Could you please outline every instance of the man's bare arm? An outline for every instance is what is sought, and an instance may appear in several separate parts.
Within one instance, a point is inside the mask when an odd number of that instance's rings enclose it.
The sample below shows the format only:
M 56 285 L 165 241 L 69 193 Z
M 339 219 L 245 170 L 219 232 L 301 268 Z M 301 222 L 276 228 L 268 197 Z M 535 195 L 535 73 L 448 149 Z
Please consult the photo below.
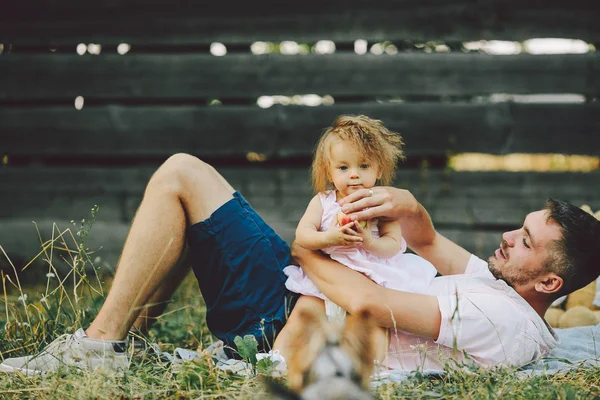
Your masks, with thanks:
M 370 192 L 365 189 L 357 191 L 341 200 L 342 210 L 358 220 L 367 220 L 375 217 L 400 221 L 402 232 L 408 246 L 420 256 L 431 262 L 442 275 L 463 274 L 471 254 L 460 246 L 446 238 L 435 230 L 431 219 L 427 211 L 408 190 L 386 187 L 375 187 L 373 191 L 373 196 L 369 196 Z
M 301 266 L 306 274 L 327 297 L 351 314 L 359 313 L 366 310 L 372 314 L 378 325 L 388 328 L 396 328 L 400 330 L 430 339 L 437 339 L 440 330 L 441 318 L 437 297 L 433 296 L 397 291 L 381 287 L 363 275 L 332 260 L 320 252 L 305 249 L 294 243 L 292 247 L 292 255 Z

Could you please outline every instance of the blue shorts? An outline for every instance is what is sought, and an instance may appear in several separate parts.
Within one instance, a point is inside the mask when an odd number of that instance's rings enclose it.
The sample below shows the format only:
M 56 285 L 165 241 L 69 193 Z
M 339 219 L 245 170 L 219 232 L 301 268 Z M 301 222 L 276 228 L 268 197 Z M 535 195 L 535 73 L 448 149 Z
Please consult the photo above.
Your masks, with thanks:
M 190 226 L 187 230 L 187 236 L 192 266 L 207 307 L 207 324 L 210 331 L 227 345 L 235 349 L 234 340 L 235 336 L 254 335 L 259 343 L 259 351 L 270 349 L 275 337 L 284 325 L 297 298 L 296 294 L 288 291 L 285 286 L 286 277 L 282 270 L 290 263 L 290 247 L 262 219 L 239 193 L 235 192 L 234 197 L 214 212 L 208 219 Z M 228 354 L 235 357 L 234 352 Z

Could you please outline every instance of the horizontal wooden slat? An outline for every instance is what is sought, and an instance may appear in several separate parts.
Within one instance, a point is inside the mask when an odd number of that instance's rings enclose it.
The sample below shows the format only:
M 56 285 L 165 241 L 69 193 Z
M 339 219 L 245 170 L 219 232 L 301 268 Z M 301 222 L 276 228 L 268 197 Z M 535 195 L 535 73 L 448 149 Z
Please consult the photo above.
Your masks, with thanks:
M 395 180 L 397 186 L 410 189 L 431 211 L 435 220 L 447 226 L 464 226 L 472 228 L 497 225 L 505 226 L 519 224 L 527 212 L 542 207 L 547 197 L 555 197 L 578 204 L 590 203 L 595 209 L 600 208 L 600 197 L 596 189 L 600 184 L 600 171 L 585 173 L 522 173 L 500 172 L 460 172 L 419 169 L 400 169 Z M 79 167 L 7 167 L 0 169 L 0 218 L 34 218 L 55 216 L 62 219 L 77 219 L 86 217 L 94 204 L 100 205 L 102 217 L 104 208 L 111 209 L 106 215 L 107 220 L 127 221 L 132 216 L 144 190 L 145 185 L 155 168 L 147 167 L 103 168 Z M 239 168 L 218 168 L 227 180 L 253 202 L 286 221 L 297 221 L 312 196 L 308 168 Z M 75 200 L 82 206 L 69 208 L 68 203 Z
M 267 55 L 233 54 L 222 57 L 195 54 L 145 55 L 115 55 L 85 56 L 58 54 L 38 55 L 9 54 L 0 58 L 0 100 L 73 99 L 77 96 L 118 100 L 142 99 L 146 101 L 164 99 L 248 98 L 253 99 L 265 94 L 279 94 L 288 95 L 313 93 L 337 96 L 468 95 L 494 93 L 575 93 L 592 95 L 600 93 L 600 83 L 597 79 L 600 55 L 594 53 L 579 55 L 538 55 L 494 56 L 479 54 L 420 54 L 402 53 L 378 56 L 338 53 L 327 55 Z
M 596 189 L 600 183 L 600 171 L 588 173 L 522 173 L 500 172 L 462 172 L 426 170 L 409 170 L 399 169 L 394 185 L 411 190 L 419 201 L 428 209 L 436 226 L 446 229 L 500 230 L 519 227 L 527 213 L 543 207 L 546 199 L 551 196 L 577 205 L 588 204 L 595 210 L 600 208 L 600 195 Z M 280 219 L 298 222 L 311 195 L 307 171 L 300 169 L 282 169 L 277 172 L 280 185 L 272 194 L 263 188 L 263 182 L 270 179 L 250 180 L 249 186 L 245 189 L 256 202 L 269 202 L 270 210 L 282 210 Z M 268 200 L 277 193 L 284 193 L 281 204 L 278 199 Z
M 527 2 L 513 0 L 455 1 L 362 1 L 344 2 L 340 0 L 327 2 L 307 1 L 286 4 L 284 8 L 273 6 L 272 2 L 253 2 L 242 4 L 231 1 L 213 3 L 178 1 L 176 6 L 154 1 L 92 2 L 67 1 L 63 2 L 34 0 L 17 2 L 0 14 L 0 41 L 19 44 L 112 43 L 156 44 L 160 43 L 197 44 L 214 42 L 243 43 L 258 40 L 280 41 L 285 40 L 312 41 L 323 39 L 346 41 L 357 39 L 378 40 L 395 40 L 402 39 L 464 41 L 486 39 L 522 40 L 533 37 L 562 37 L 598 40 L 600 32 L 595 4 L 590 0 Z
M 74 254 L 69 254 L 63 250 L 65 246 L 73 251 L 77 251 L 78 241 L 77 231 L 81 224 L 78 220 L 74 226 L 70 220 L 36 218 L 34 222 L 29 219 L 20 219 L 2 220 L 0 232 L 0 244 L 10 260 L 19 270 L 35 258 L 35 262 L 21 275 L 21 282 L 29 280 L 46 281 L 45 273 L 52 271 L 46 260 L 52 260 L 52 264 L 63 278 L 72 268 L 63 260 L 67 260 L 72 266 Z M 86 240 L 86 249 L 92 260 L 101 273 L 114 272 L 129 227 L 129 223 L 97 221 L 92 227 Z M 12 267 L 6 262 L 0 251 L 0 270 L 12 274 Z M 45 243 L 46 252 L 42 253 L 42 243 Z
M 70 156 L 133 157 L 138 156 L 166 156 L 178 152 L 189 152 L 202 157 L 243 157 L 249 152 L 262 153 L 270 159 L 285 159 L 291 157 L 310 157 L 316 143 L 324 128 L 330 125 L 338 115 L 362 113 L 381 120 L 391 129 L 400 133 L 406 142 L 407 156 L 443 156 L 450 152 L 480 152 L 497 154 L 516 153 L 556 153 L 600 155 L 600 104 L 526 104 L 508 103 L 486 104 L 402 103 L 362 103 L 315 107 L 279 106 L 263 109 L 256 106 L 225 106 L 211 107 L 189 106 L 115 106 L 85 107 L 79 112 L 73 107 L 0 108 L 0 134 L 3 138 L 0 151 L 11 156 L 41 157 Z
M 36 220 L 36 225 L 28 220 L 1 221 L 3 229 L 0 229 L 0 244 L 11 260 L 18 268 L 25 265 L 41 252 L 41 244 L 59 236 L 60 232 L 64 232 L 65 241 L 71 250 L 76 250 L 76 244 L 71 235 L 76 236 L 79 220 L 75 227 L 67 220 Z M 129 228 L 129 223 L 109 222 L 96 222 L 92 227 L 86 242 L 86 248 L 92 260 L 101 273 L 114 272 L 121 251 Z M 467 229 L 439 229 L 440 233 L 477 255 L 483 258 L 489 257 L 500 244 L 502 231 L 482 231 Z M 47 253 L 39 256 L 33 264 L 29 267 L 24 276 L 39 277 L 45 281 L 45 274 L 49 271 L 48 265 L 44 260 L 47 254 L 52 254 L 53 265 L 63 277 L 71 269 L 62 259 L 72 260 L 66 252 L 59 250 L 63 245 L 56 240 L 54 249 L 47 248 Z M 272 217 L 264 210 L 258 210 L 266 221 L 283 238 L 291 244 L 294 238 L 295 224 L 281 221 Z M 3 263 L 3 255 L 0 259 L 0 269 L 7 273 L 12 273 L 12 266 Z
M 26 260 L 36 255 L 39 250 L 39 241 L 36 230 L 31 221 L 36 221 L 40 227 L 43 240 L 52 238 L 52 225 L 55 221 L 61 229 L 69 228 L 75 233 L 82 219 L 89 220 L 91 207 L 96 203 L 101 207 L 86 245 L 112 267 L 116 263 L 129 224 L 140 201 L 145 185 L 155 168 L 117 168 L 109 169 L 93 168 L 5 167 L 0 170 L 0 244 L 11 257 Z M 410 189 L 429 211 L 436 226 L 440 232 L 481 257 L 489 256 L 498 246 L 502 231 L 519 227 L 527 213 L 542 208 L 547 197 L 559 198 L 577 205 L 588 204 L 595 210 L 600 209 L 600 198 L 597 189 L 600 185 L 600 171 L 589 173 L 521 173 L 491 172 L 481 173 L 417 170 L 399 170 L 395 185 Z M 296 225 L 312 196 L 307 168 L 220 168 L 222 175 L 246 197 L 263 218 L 289 243 L 293 240 Z
M 453 7 L 478 10 L 509 6 L 523 10 L 527 7 L 533 8 L 543 4 L 550 10 L 577 10 L 588 9 L 594 0 L 574 0 L 567 4 L 559 0 L 534 0 L 526 4 L 516 0 L 478 0 L 477 3 L 466 0 L 459 0 L 451 2 L 444 0 L 429 0 L 425 2 L 414 0 L 383 0 L 376 4 L 369 0 L 355 0 L 351 2 L 340 0 L 331 0 L 325 3 L 318 0 L 306 0 L 301 3 L 290 3 L 284 8 L 273 7 L 272 0 L 256 0 L 251 3 L 239 3 L 234 0 L 226 0 L 211 4 L 199 3 L 194 0 L 178 0 L 175 7 L 166 7 L 161 0 L 106 0 L 100 3 L 83 2 L 76 0 L 21 0 L 5 11 L 0 20 L 8 20 L 12 18 L 49 19 L 62 16 L 66 19 L 78 17 L 84 18 L 86 12 L 96 16 L 114 15 L 118 13 L 135 13 L 129 17 L 152 15 L 180 16 L 192 13 L 213 17 L 270 15 L 275 16 L 293 15 L 297 13 L 315 16 L 321 13 L 336 12 L 341 14 L 346 10 L 352 11 L 380 9 L 389 12 L 396 10 L 412 10 L 416 13 L 421 10 L 430 9 L 445 9 Z M 344 10 L 340 5 L 347 5 Z

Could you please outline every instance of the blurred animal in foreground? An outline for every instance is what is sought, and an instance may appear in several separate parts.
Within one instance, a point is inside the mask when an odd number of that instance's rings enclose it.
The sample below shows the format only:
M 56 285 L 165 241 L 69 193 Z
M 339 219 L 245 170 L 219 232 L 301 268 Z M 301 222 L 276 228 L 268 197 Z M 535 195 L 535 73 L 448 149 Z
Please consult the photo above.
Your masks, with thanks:
M 372 371 L 375 351 L 374 339 L 376 327 L 370 315 L 366 312 L 355 316 L 349 314 L 344 325 L 328 321 L 324 315 L 302 310 L 301 315 L 305 328 L 299 336 L 295 338 L 292 344 L 293 352 L 288 361 L 288 388 L 274 381 L 266 382 L 273 399 L 298 399 L 311 400 L 315 399 L 330 400 L 336 399 L 365 400 L 373 398 L 369 391 L 369 384 Z

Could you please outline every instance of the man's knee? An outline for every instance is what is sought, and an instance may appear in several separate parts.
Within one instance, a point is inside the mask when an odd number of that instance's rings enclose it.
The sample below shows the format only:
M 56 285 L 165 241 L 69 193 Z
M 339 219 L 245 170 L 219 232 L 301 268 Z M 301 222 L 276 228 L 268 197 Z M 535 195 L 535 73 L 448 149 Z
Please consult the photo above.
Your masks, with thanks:
M 159 169 L 164 169 L 169 171 L 181 173 L 186 173 L 190 171 L 197 173 L 200 169 L 208 167 L 208 164 L 207 164 L 195 156 L 185 153 L 178 153 L 169 157 L 163 164 Z
M 151 178 L 149 186 L 159 186 L 163 189 L 176 191 L 181 193 L 189 183 L 191 181 L 199 178 L 204 174 L 209 173 L 212 168 L 207 164 L 195 156 L 183 153 L 178 153 L 169 157 L 158 169 Z

